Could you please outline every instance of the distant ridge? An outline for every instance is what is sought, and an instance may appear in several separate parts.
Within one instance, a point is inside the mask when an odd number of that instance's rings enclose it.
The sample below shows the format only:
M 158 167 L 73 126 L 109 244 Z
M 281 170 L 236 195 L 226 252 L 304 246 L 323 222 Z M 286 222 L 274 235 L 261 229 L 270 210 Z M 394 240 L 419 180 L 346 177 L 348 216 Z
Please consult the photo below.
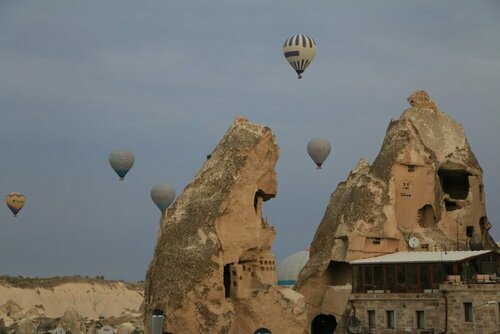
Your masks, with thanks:
M 141 318 L 141 308 L 144 297 L 144 284 L 139 282 L 135 283 L 129 283 L 118 280 L 106 280 L 101 276 L 92 278 L 88 277 L 74 276 L 35 278 L 20 276 L 0 276 L 0 319 L 3 319 L 6 326 L 14 326 L 24 319 L 35 320 L 33 319 L 48 318 L 53 319 L 62 317 L 69 310 L 73 310 L 81 317 L 89 320 L 100 319 L 121 318 L 130 321 Z

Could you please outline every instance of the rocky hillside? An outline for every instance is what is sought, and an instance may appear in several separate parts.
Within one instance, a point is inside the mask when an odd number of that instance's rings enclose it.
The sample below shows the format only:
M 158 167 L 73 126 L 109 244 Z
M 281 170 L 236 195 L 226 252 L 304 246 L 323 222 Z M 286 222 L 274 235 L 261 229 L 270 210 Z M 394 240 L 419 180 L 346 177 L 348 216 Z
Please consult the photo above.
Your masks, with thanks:
M 41 317 L 52 318 L 58 318 L 63 316 L 67 310 L 71 309 L 77 312 L 80 317 L 90 319 L 140 317 L 139 310 L 143 301 L 143 284 L 137 283 L 132 284 L 119 281 L 110 281 L 99 279 L 76 277 L 51 278 L 37 279 L 14 277 L 0 277 L 0 317 L 8 326 L 22 319 L 33 319 Z

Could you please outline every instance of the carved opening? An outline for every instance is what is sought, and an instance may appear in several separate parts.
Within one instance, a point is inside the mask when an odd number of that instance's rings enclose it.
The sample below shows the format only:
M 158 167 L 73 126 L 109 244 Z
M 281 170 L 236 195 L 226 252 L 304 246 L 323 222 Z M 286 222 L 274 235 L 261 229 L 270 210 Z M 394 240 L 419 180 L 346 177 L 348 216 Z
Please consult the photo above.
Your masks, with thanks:
M 461 205 L 460 207 L 456 202 L 452 201 L 446 199 L 444 202 L 445 202 L 445 207 L 446 211 L 452 211 L 456 210 L 461 209 Z
M 330 314 L 326 315 L 327 314 L 320 314 L 314 318 L 311 324 L 311 334 L 332 334 L 335 330 L 337 326 L 337 322 L 335 316 Z
M 327 285 L 344 285 L 351 282 L 351 272 L 349 264 L 347 262 L 343 262 L 331 261 L 324 275 Z
M 466 226 L 466 234 L 468 238 L 471 238 L 474 232 L 474 226 Z
M 260 208 L 258 207 L 262 205 L 262 199 L 264 198 L 265 194 L 262 190 L 259 189 L 255 194 L 254 199 L 254 208 L 256 212 L 260 211 L 261 207 Z
M 419 225 L 426 228 L 433 227 L 436 225 L 436 219 L 433 207 L 430 205 L 425 205 L 425 206 L 418 210 L 418 221 Z
M 259 205 L 259 199 L 261 199 L 260 204 L 261 206 L 262 202 L 268 201 L 270 199 L 275 197 L 275 194 L 266 194 L 263 190 L 259 189 L 258 189 L 254 197 L 254 207 L 257 213 Z
M 231 280 L 230 269 L 230 265 L 228 264 L 227 263 L 224 267 L 223 279 L 225 291 L 225 298 L 229 298 L 230 296 L 230 292 L 231 286 L 230 282 Z
M 483 198 L 484 186 L 485 185 L 481 184 L 479 186 L 479 196 L 480 202 L 483 202 Z
M 468 176 L 472 174 L 462 170 L 453 170 L 439 169 L 438 173 L 442 190 L 452 198 L 455 199 L 466 199 L 468 195 L 469 191 L 469 183 Z

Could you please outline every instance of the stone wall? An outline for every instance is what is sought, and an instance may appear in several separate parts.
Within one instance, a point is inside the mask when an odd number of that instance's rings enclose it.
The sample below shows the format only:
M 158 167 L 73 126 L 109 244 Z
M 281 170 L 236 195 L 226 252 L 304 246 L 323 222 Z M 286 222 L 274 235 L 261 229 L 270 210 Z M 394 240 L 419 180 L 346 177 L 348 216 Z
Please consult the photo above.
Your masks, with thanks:
M 425 330 L 434 329 L 437 334 L 444 328 L 444 319 L 445 307 L 444 298 L 438 293 L 425 293 L 423 294 L 352 294 L 350 300 L 351 306 L 355 312 L 356 317 L 361 321 L 364 327 L 368 327 L 368 310 L 374 310 L 376 315 L 376 321 L 375 328 L 371 330 L 373 334 L 398 333 L 402 332 L 417 333 L 416 315 L 416 311 L 424 311 L 425 323 Z M 387 329 L 387 324 L 386 311 L 394 311 L 395 323 L 395 329 Z
M 416 311 L 423 311 L 425 319 L 425 330 L 434 329 L 434 333 L 444 332 L 446 328 L 448 334 L 480 333 L 495 333 L 500 330 L 500 284 L 461 284 L 457 285 L 447 284 L 441 284 L 439 293 L 399 294 L 352 294 L 350 300 L 350 306 L 354 314 L 362 323 L 364 327 L 368 327 L 368 310 L 374 310 L 376 317 L 376 326 L 372 330 L 372 334 L 399 333 L 419 333 L 423 331 L 417 329 Z M 472 303 L 474 322 L 465 322 L 465 312 L 464 303 Z M 395 324 L 395 329 L 388 329 L 386 311 L 394 310 Z M 342 328 L 338 333 L 344 333 Z M 486 304 L 493 301 L 496 303 Z
M 496 333 L 500 330 L 500 284 L 464 284 L 460 285 L 441 285 L 440 289 L 447 294 L 448 302 L 448 333 L 474 333 L 474 323 L 477 334 Z M 466 322 L 465 323 L 464 304 L 468 302 L 473 304 L 473 308 L 474 322 Z M 491 301 L 496 301 L 492 304 L 485 304 Z

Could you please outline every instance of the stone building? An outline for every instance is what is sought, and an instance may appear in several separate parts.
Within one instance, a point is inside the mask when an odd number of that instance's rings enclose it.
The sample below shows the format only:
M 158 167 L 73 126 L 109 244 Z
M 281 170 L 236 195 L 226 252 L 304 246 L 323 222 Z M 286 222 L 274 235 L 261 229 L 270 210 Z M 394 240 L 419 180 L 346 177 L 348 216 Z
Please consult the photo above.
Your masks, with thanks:
M 500 269 L 500 253 L 492 251 L 477 251 L 417 252 L 400 252 L 376 257 L 361 259 L 350 262 L 353 275 L 352 293 L 349 300 L 352 317 L 357 319 L 361 328 L 370 329 L 372 333 L 392 333 L 397 332 L 424 333 L 474 333 L 493 333 L 500 329 L 500 277 L 496 276 Z
M 496 251 L 498 247 L 489 234 L 490 225 L 487 216 L 482 170 L 467 141 L 461 125 L 439 110 L 436 103 L 423 91 L 416 91 L 408 99 L 411 106 L 398 119 L 390 121 L 381 150 L 371 166 L 363 158 L 345 181 L 340 183 L 331 198 L 310 248 L 310 258 L 301 272 L 295 289 L 305 296 L 309 323 L 313 324 L 316 318 L 331 314 L 342 328 L 346 328 L 347 320 L 355 313 L 352 304 L 353 261 L 406 251 L 433 252 L 443 253 L 451 251 L 486 250 Z M 386 293 L 382 298 L 399 298 Z M 500 285 L 492 284 L 492 290 L 498 289 Z M 412 303 L 406 302 L 407 307 L 413 308 Z

